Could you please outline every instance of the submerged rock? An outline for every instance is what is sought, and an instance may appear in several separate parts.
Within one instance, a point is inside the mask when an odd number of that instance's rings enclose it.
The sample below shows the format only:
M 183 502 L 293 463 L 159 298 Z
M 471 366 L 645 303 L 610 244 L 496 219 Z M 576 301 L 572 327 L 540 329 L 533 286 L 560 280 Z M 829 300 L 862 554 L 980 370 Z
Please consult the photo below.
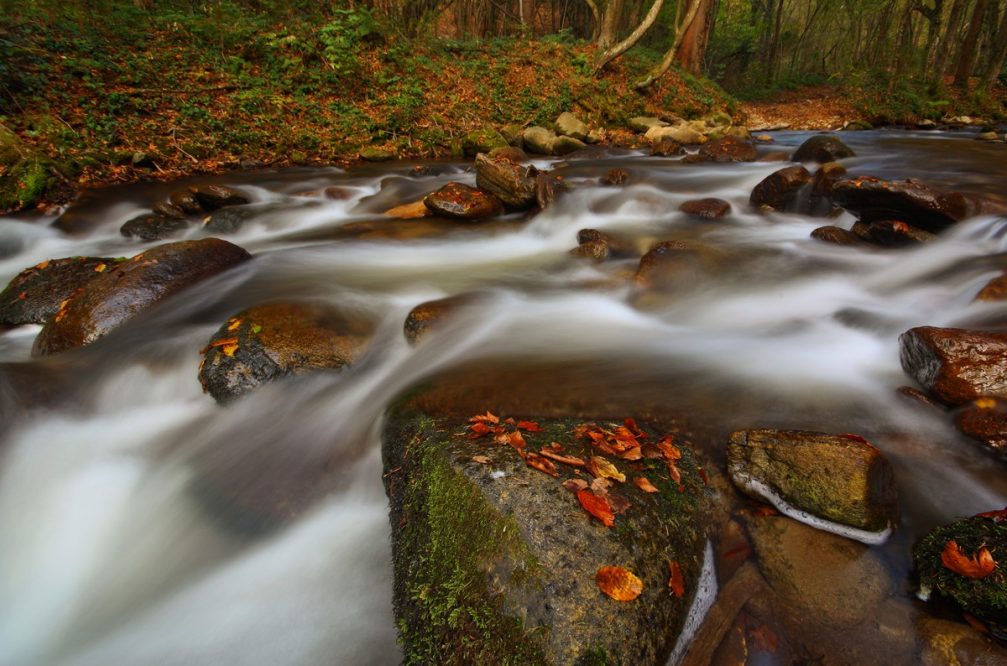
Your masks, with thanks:
M 946 404 L 959 405 L 984 396 L 1007 398 L 1007 334 L 951 328 L 927 327 L 912 328 L 900 336 L 902 368 L 922 386 Z
M 601 262 L 607 260 L 610 256 L 611 252 L 609 244 L 606 240 L 597 239 L 585 242 L 570 250 L 569 253 L 572 256 L 588 259 L 595 262 Z
M 566 183 L 562 177 L 551 172 L 541 172 L 536 173 L 534 186 L 535 190 L 535 201 L 538 207 L 543 210 L 552 205 L 555 201 L 563 192 L 567 191 Z
M 114 266 L 119 260 L 108 258 L 86 257 L 71 257 L 44 261 L 37 265 L 24 270 L 14 277 L 0 295 L 0 325 L 44 324 L 58 312 L 62 303 L 70 298 L 79 290 Z
M 679 207 L 680 211 L 689 215 L 703 219 L 709 220 L 722 218 L 731 211 L 730 203 L 722 199 L 716 198 L 704 198 L 685 201 Z
M 559 156 L 567 155 L 574 152 L 585 149 L 587 144 L 577 139 L 567 136 L 557 136 L 552 145 L 552 154 Z
M 771 174 L 757 184 L 750 195 L 750 203 L 757 208 L 766 207 L 777 210 L 782 211 L 792 208 L 800 191 L 811 179 L 811 173 L 801 165 L 783 168 Z
M 121 236 L 150 241 L 163 239 L 179 234 L 187 229 L 190 224 L 183 218 L 169 217 L 154 213 L 150 213 L 135 217 L 123 224 L 120 230 Z
M 587 486 L 592 477 L 558 461 L 550 474 L 528 466 L 514 447 L 494 443 L 492 436 L 470 439 L 467 420 L 401 410 L 391 414 L 383 437 L 384 477 L 391 508 L 395 613 L 407 664 L 664 664 L 671 652 L 698 585 L 703 557 L 703 486 L 690 451 L 681 450 L 681 492 L 664 461 L 645 457 L 633 464 L 612 458 L 611 463 L 628 477 L 601 494 L 619 499 L 620 512 L 608 528 L 585 511 L 577 494 L 563 487 L 564 479 Z M 530 460 L 553 442 L 562 446 L 562 455 L 588 459 L 599 452 L 574 432 L 580 421 L 538 418 L 538 430 L 522 432 Z M 631 601 L 617 601 L 601 593 L 596 578 L 601 567 L 621 566 L 642 580 L 642 593 Z M 669 590 L 669 566 L 674 561 L 681 575 L 679 592 Z M 658 492 L 646 493 L 630 481 L 634 475 L 644 475 Z M 518 428 L 504 424 L 505 432 Z
M 214 334 L 204 351 L 199 373 L 199 379 L 203 389 L 221 403 L 229 402 L 267 382 L 293 374 L 340 369 L 358 360 L 365 352 L 374 329 L 374 323 L 368 318 L 349 315 L 328 305 L 297 302 L 277 302 L 252 307 L 233 316 Z
M 707 261 L 699 247 L 679 241 L 663 241 L 653 246 L 641 259 L 633 281 L 638 287 L 649 288 L 671 287 L 684 281 Z
M 185 211 L 171 203 L 167 201 L 163 201 L 153 204 L 152 211 L 156 214 L 166 217 L 176 219 L 183 219 L 188 216 Z
M 456 182 L 450 182 L 440 189 L 424 197 L 424 203 L 434 214 L 446 217 L 465 220 L 476 220 L 494 216 L 500 214 L 503 210 L 502 202 L 496 197 L 482 190 Z
M 830 162 L 820 166 L 815 172 L 812 181 L 811 190 L 806 207 L 803 212 L 813 216 L 829 216 L 842 211 L 833 202 L 833 189 L 836 183 L 847 174 L 846 168 L 837 162 Z
M 913 548 L 913 559 L 919 579 L 920 596 L 925 599 L 940 599 L 951 603 L 989 625 L 990 631 L 1002 637 L 1007 637 L 1007 580 L 999 569 L 1004 564 L 1007 551 L 1007 511 L 996 511 L 986 515 L 979 515 L 936 528 L 920 540 Z M 985 547 L 988 560 L 980 552 Z
M 207 232 L 225 234 L 236 233 L 242 229 L 246 223 L 260 213 L 261 209 L 245 206 L 230 206 L 213 212 L 204 222 L 204 228 Z
M 757 160 L 757 150 L 754 145 L 744 140 L 731 136 L 727 136 L 705 143 L 696 154 L 705 161 L 720 162 L 750 162 Z
M 855 152 L 836 136 L 821 134 L 807 139 L 795 152 L 791 159 L 796 162 L 811 162 L 826 163 L 849 157 L 855 156 Z
M 183 289 L 222 272 L 252 257 L 244 249 L 220 239 L 208 238 L 199 240 L 168 243 L 148 250 L 126 261 L 119 262 L 88 283 L 73 297 L 64 303 L 37 336 L 32 351 L 33 355 L 47 355 L 90 344 L 145 310 Z
M 934 234 L 911 226 L 905 222 L 888 220 L 867 223 L 859 221 L 853 225 L 852 232 L 866 242 L 883 247 L 905 247 L 914 246 L 931 242 L 938 237 Z
M 404 333 L 407 340 L 411 345 L 415 345 L 428 335 L 443 325 L 462 309 L 478 300 L 478 295 L 473 293 L 465 293 L 421 303 L 413 308 L 407 316 L 404 326 Z
M 476 180 L 477 187 L 496 197 L 506 206 L 513 209 L 523 209 L 531 207 L 536 203 L 536 176 L 539 172 L 534 166 L 521 164 L 503 157 L 494 157 L 484 154 L 480 154 L 475 157 Z
M 182 211 L 187 215 L 196 215 L 205 212 L 203 208 L 192 192 L 186 189 L 173 190 L 169 195 L 167 203 L 171 206 Z
M 600 179 L 600 184 L 607 186 L 621 186 L 625 185 L 629 182 L 630 178 L 629 172 L 621 168 L 611 168 Z
M 998 301 L 1007 300 L 1007 272 L 992 279 L 984 285 L 974 298 L 975 301 Z
M 1007 663 L 1007 648 L 996 644 L 967 624 L 931 617 L 921 617 L 917 625 L 922 644 L 918 663 L 922 666 L 992 666 Z
M 784 510 L 781 500 L 790 507 L 820 519 L 869 534 L 853 534 L 853 530 L 832 529 L 817 521 L 811 525 L 863 540 L 878 542 L 897 519 L 897 498 L 892 468 L 877 448 L 857 435 L 832 435 L 818 432 L 758 429 L 733 432 L 727 449 L 728 470 L 732 480 L 739 489 L 752 496 L 769 502 Z

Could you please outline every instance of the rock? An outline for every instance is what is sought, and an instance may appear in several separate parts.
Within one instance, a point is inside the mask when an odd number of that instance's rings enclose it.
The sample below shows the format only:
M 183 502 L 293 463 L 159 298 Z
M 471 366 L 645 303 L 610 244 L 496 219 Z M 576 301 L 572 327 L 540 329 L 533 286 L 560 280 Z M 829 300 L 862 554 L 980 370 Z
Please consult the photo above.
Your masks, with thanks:
M 399 409 L 390 415 L 383 436 L 384 477 L 389 498 L 394 578 L 393 603 L 407 664 L 658 664 L 666 661 L 681 630 L 699 579 L 704 549 L 702 487 L 691 452 L 683 449 L 681 493 L 663 461 L 645 458 L 632 467 L 620 460 L 613 463 L 627 473 L 645 475 L 661 492 L 647 495 L 628 480 L 611 489 L 631 504 L 608 529 L 585 512 L 574 493 L 563 488 L 563 480 L 576 478 L 573 467 L 557 462 L 557 478 L 527 466 L 513 447 L 494 444 L 491 438 L 471 440 L 465 435 L 467 420 Z M 598 453 L 573 433 L 581 421 L 538 417 L 541 432 L 524 432 L 528 451 L 535 452 L 554 441 L 562 443 L 563 454 L 585 458 Z M 644 582 L 640 598 L 620 603 L 602 594 L 594 577 L 601 566 L 624 566 Z M 686 590 L 681 598 L 668 592 L 669 562 L 677 562 L 682 572 Z
M 237 233 L 250 220 L 257 216 L 262 211 L 246 206 L 231 206 L 214 211 L 204 222 L 204 228 L 207 232 L 224 234 Z
M 500 133 L 510 146 L 520 147 L 522 144 L 522 139 L 523 129 L 521 125 L 515 124 L 504 125 L 500 130 Z
M 663 137 L 655 141 L 651 146 L 651 155 L 664 157 L 684 154 L 685 150 L 681 144 L 669 137 Z
M 705 143 L 699 150 L 698 154 L 704 161 L 721 162 L 746 162 L 755 161 L 757 157 L 757 150 L 752 144 L 734 137 L 728 136 Z
M 979 549 L 984 545 L 1001 563 L 1007 550 L 1007 514 L 995 511 L 990 517 L 978 516 L 963 519 L 934 529 L 916 543 L 913 549 L 913 558 L 919 581 L 919 596 L 926 600 L 939 599 L 950 603 L 988 624 L 992 633 L 1007 637 L 1007 579 L 999 572 L 983 577 L 967 577 L 946 567 L 942 557 L 949 541 L 954 541 L 967 559 L 975 557 Z
M 793 155 L 791 159 L 796 162 L 810 162 L 827 163 L 856 155 L 845 143 L 835 136 L 823 134 L 819 134 L 808 139 L 801 145 Z
M 1003 273 L 986 283 L 974 298 L 975 301 L 998 301 L 1007 300 L 1007 273 Z
M 619 168 L 612 168 L 607 171 L 604 176 L 601 177 L 600 184 L 607 186 L 621 186 L 626 184 L 630 179 L 630 174 L 625 169 Z
M 747 128 L 740 126 L 732 126 L 724 130 L 724 136 L 736 138 L 743 141 L 749 142 L 753 140 L 751 133 Z
M 552 145 L 552 151 L 554 155 L 561 156 L 566 155 L 586 148 L 588 146 L 583 142 L 568 136 L 557 136 Z
M 552 205 L 558 196 L 566 190 L 566 184 L 562 177 L 550 172 L 540 172 L 535 175 L 535 201 L 539 208 L 543 210 Z
M 982 443 L 992 450 L 1002 453 L 1007 453 L 1007 400 L 989 397 L 983 397 L 975 400 L 961 408 L 955 415 L 954 420 L 956 426 L 960 432 Z
M 358 360 L 365 352 L 374 329 L 374 323 L 367 318 L 350 316 L 328 305 L 296 302 L 277 302 L 252 307 L 233 316 L 214 334 L 204 351 L 199 373 L 199 379 L 203 389 L 221 403 L 232 401 L 265 383 L 285 376 L 323 370 L 338 370 Z
M 80 289 L 117 263 L 117 259 L 89 257 L 71 257 L 44 261 L 37 265 L 24 270 L 14 277 L 0 295 L 0 325 L 43 324 L 56 314 L 62 303 L 70 298 Z
M 664 241 L 653 246 L 641 259 L 633 281 L 637 286 L 645 288 L 672 286 L 688 278 L 691 273 L 699 266 L 701 259 L 696 249 L 679 241 Z
M 197 200 L 193 193 L 187 190 L 175 190 L 170 193 L 168 199 L 168 204 L 182 211 L 187 215 L 197 215 L 205 212 L 203 208 Z
M 494 216 L 500 214 L 503 210 L 503 205 L 498 198 L 484 191 L 456 182 L 450 182 L 442 188 L 424 198 L 424 203 L 434 214 L 456 219 L 471 220 L 476 220 Z
M 174 242 L 155 247 L 127 260 L 112 265 L 99 276 L 83 286 L 79 293 L 64 303 L 36 337 L 32 352 L 36 356 L 52 354 L 92 343 L 147 309 L 186 288 L 252 258 L 244 249 L 215 237 L 199 240 Z
M 404 325 L 404 335 L 411 346 L 418 343 L 429 334 L 441 327 L 461 310 L 479 300 L 480 296 L 474 293 L 466 293 L 425 302 L 416 306 L 409 312 Z
M 522 137 L 524 147 L 530 152 L 545 155 L 552 155 L 557 137 L 554 132 L 545 128 L 538 126 L 531 126 L 524 130 Z
M 611 254 L 609 244 L 606 240 L 597 239 L 585 242 L 570 250 L 569 254 L 576 257 L 585 258 L 595 262 L 601 262 L 607 260 Z
M 732 480 L 739 489 L 752 496 L 775 504 L 778 497 L 794 508 L 830 522 L 868 532 L 876 533 L 888 530 L 897 521 L 897 498 L 892 468 L 881 452 L 861 437 L 854 435 L 832 435 L 818 432 L 758 429 L 738 431 L 731 434 L 727 450 L 728 470 Z
M 996 643 L 966 624 L 930 617 L 923 616 L 918 621 L 917 626 L 922 646 L 919 657 L 919 666 L 994 666 L 1007 663 L 1007 649 Z
M 773 143 L 775 140 L 771 135 L 763 133 L 755 136 L 754 140 L 760 143 Z
M 931 242 L 937 238 L 935 234 L 915 228 L 904 222 L 898 221 L 885 220 L 868 223 L 858 222 L 854 224 L 853 232 L 864 240 L 875 245 L 886 247 L 904 247 L 918 245 Z
M 646 132 L 645 137 L 652 145 L 666 139 L 672 140 L 680 144 L 691 145 L 702 144 L 708 140 L 702 133 L 683 125 L 671 127 L 653 127 Z
M 427 207 L 422 199 L 412 202 L 393 207 L 385 212 L 385 216 L 400 219 L 415 219 L 424 218 L 433 214 Z
M 584 138 L 585 143 L 592 145 L 597 144 L 605 140 L 606 134 L 605 130 L 599 129 L 597 128 L 590 131 L 585 139 Z
M 935 120 L 929 119 L 924 119 L 916 123 L 916 127 L 920 129 L 937 129 L 938 125 Z
M 507 207 L 513 209 L 524 209 L 532 207 L 536 202 L 535 178 L 539 171 L 533 166 L 520 164 L 501 157 L 494 158 L 484 154 L 476 155 L 475 163 L 477 187 L 496 197 Z
M 983 396 L 1007 398 L 1007 334 L 961 329 L 924 326 L 911 329 L 900 335 L 902 368 L 923 387 L 947 405 L 960 405 Z
M 790 608 L 792 613 L 816 624 L 838 629 L 854 627 L 866 619 L 891 594 L 892 582 L 885 566 L 878 556 L 864 545 L 839 536 L 819 531 L 783 516 L 751 517 L 746 524 L 758 559 L 759 567 L 769 585 L 784 605 Z
M 810 196 L 804 211 L 807 215 L 818 216 L 828 216 L 839 210 L 833 202 L 832 198 L 834 186 L 847 172 L 846 168 L 834 161 L 820 166 L 813 176 Z
M 370 162 L 383 162 L 395 160 L 397 156 L 396 150 L 374 147 L 364 147 L 359 152 L 359 157 L 363 160 Z
M 204 211 L 213 211 L 226 206 L 235 206 L 249 203 L 250 199 L 238 190 L 226 186 L 213 184 L 191 185 L 189 191 Z
M 755 186 L 750 196 L 750 204 L 757 208 L 767 207 L 779 211 L 783 211 L 794 207 L 800 190 L 811 180 L 811 173 L 802 166 L 796 165 L 778 170 L 768 176 Z
M 489 157 L 495 160 L 500 159 L 508 160 L 517 164 L 521 164 L 529 161 L 529 156 L 521 148 L 513 146 L 508 146 L 501 148 L 497 148 L 489 152 Z
M 154 213 L 150 213 L 134 217 L 122 225 L 120 232 L 122 236 L 136 238 L 148 241 L 158 240 L 179 234 L 187 229 L 189 225 L 185 219 L 168 217 Z
M 966 218 L 986 212 L 995 212 L 997 208 L 995 202 L 965 195 L 959 192 L 941 192 L 913 179 L 902 181 L 884 181 L 873 177 L 863 176 L 837 182 L 833 185 L 833 197 L 836 203 L 851 212 L 864 222 L 870 222 L 886 220 L 901 221 L 930 232 L 937 233 Z
M 817 228 L 811 232 L 810 237 L 818 240 L 844 246 L 856 246 L 864 244 L 863 240 L 851 231 L 835 226 L 826 226 Z
M 154 203 L 152 207 L 153 213 L 165 217 L 176 219 L 183 219 L 187 217 L 187 215 L 185 211 L 171 203 L 166 201 Z
M 568 112 L 563 112 L 554 122 L 557 134 L 571 137 L 580 141 L 586 141 L 590 130 L 586 124 L 584 123 L 573 114 Z
M 702 120 L 707 126 L 714 128 L 728 128 L 732 126 L 733 120 L 731 116 L 725 112 L 721 111 L 716 111 L 706 115 Z
M 480 153 L 488 153 L 494 149 L 508 147 L 509 143 L 501 133 L 491 128 L 484 128 L 471 131 L 463 138 L 462 144 L 465 157 L 473 157 Z
M 731 206 L 727 201 L 716 198 L 705 198 L 685 201 L 679 206 L 679 210 L 684 213 L 707 220 L 718 219 L 723 217 L 731 211 Z
M 629 119 L 628 124 L 630 128 L 639 133 L 646 133 L 653 128 L 659 128 L 666 127 L 670 124 L 655 117 L 646 117 L 638 116 Z
M 861 131 L 874 129 L 870 122 L 863 120 L 854 120 L 846 123 L 842 129 L 848 131 Z
M 1000 141 L 1001 139 L 1000 135 L 995 131 L 990 131 L 981 133 L 977 136 L 977 140 L 986 141 Z

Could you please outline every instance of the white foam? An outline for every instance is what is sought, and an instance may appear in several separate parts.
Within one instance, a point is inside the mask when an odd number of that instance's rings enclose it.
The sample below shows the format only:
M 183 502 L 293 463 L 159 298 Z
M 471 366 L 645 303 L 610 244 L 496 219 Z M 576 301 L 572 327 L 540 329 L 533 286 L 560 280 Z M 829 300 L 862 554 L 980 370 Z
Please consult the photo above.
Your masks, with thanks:
M 707 614 L 716 600 L 718 589 L 715 573 L 714 555 L 711 541 L 707 541 L 704 556 L 703 563 L 696 592 L 687 617 L 668 662 L 668 666 L 676 666 L 684 656 L 692 640 L 702 624 Z

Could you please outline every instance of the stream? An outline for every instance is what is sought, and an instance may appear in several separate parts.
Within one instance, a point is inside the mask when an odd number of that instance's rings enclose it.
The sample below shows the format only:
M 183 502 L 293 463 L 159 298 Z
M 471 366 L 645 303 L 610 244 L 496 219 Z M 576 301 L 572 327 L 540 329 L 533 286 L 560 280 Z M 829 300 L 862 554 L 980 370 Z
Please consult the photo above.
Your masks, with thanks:
M 839 247 L 809 238 L 816 226 L 854 224 L 848 212 L 832 220 L 781 213 L 756 214 L 747 203 L 752 187 L 784 163 L 692 164 L 628 150 L 608 149 L 534 162 L 563 176 L 573 190 L 539 215 L 449 227 L 381 220 L 384 211 L 455 180 L 475 184 L 470 162 L 441 162 L 418 174 L 410 163 L 228 174 L 181 181 L 226 183 L 248 193 L 262 212 L 228 240 L 252 252 L 256 259 L 170 299 L 87 348 L 34 360 L 30 352 L 37 325 L 6 330 L 0 342 L 0 666 L 399 664 L 392 608 L 391 554 L 380 450 L 381 415 L 395 397 L 428 377 L 492 358 L 530 369 L 548 364 L 577 366 L 555 390 L 664 401 L 720 436 L 737 427 L 788 427 L 862 434 L 882 449 L 896 470 L 902 519 L 895 537 L 877 547 L 909 600 L 912 541 L 939 523 L 1007 505 L 1007 481 L 1002 462 L 895 392 L 910 381 L 899 364 L 898 334 L 920 324 L 1007 330 L 1007 302 L 972 302 L 980 287 L 1007 268 L 1007 218 L 969 218 L 926 246 L 897 250 Z M 269 385 L 225 408 L 203 393 L 197 378 L 199 351 L 226 318 L 257 302 L 294 297 L 315 299 L 368 312 L 380 323 L 366 357 L 343 372 L 299 377 Z M 870 131 L 841 134 L 858 156 L 842 161 L 852 175 L 921 179 L 935 185 L 1001 195 L 1007 182 L 1006 148 L 953 132 Z M 179 186 L 175 183 L 141 183 L 90 192 L 78 210 L 95 223 L 88 234 L 72 238 L 49 227 L 53 217 L 0 219 L 0 283 L 44 259 L 69 256 L 131 256 L 150 246 L 120 236 L 119 227 Z M 303 460 L 327 459 L 340 480 L 334 489 L 288 526 L 253 537 L 222 525 L 192 489 L 208 454 L 245 488 L 265 487 L 303 474 Z M 698 242 L 720 258 L 665 294 L 639 294 L 630 282 L 640 254 L 658 240 Z M 483 294 L 476 304 L 413 348 L 401 333 L 406 314 L 420 302 L 475 290 Z M 636 256 L 596 264 L 567 255 L 583 228 L 602 229 L 636 250 Z M 732 203 L 728 218 L 701 223 L 677 211 L 683 200 L 716 196 Z M 759 152 L 793 151 L 810 133 L 779 132 Z M 630 172 L 628 185 L 603 188 L 597 180 L 613 166 Z M 298 194 L 331 186 L 342 188 L 343 200 Z M 705 453 L 722 463 L 724 452 L 713 445 Z

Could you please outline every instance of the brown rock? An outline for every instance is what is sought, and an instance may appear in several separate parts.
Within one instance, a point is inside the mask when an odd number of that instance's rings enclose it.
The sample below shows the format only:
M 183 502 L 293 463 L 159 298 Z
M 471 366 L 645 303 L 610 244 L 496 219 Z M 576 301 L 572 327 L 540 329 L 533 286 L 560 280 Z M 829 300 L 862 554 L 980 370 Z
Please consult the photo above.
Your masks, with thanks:
M 1007 300 L 1007 272 L 997 277 L 990 280 L 979 292 L 975 297 L 974 301 L 998 301 Z
M 197 215 L 206 212 L 197 200 L 193 193 L 187 190 L 175 190 L 169 194 L 168 203 L 188 215 Z
M 67 258 L 47 260 L 35 266 L 24 270 L 14 277 L 0 295 L 0 324 L 10 325 L 43 324 L 56 314 L 61 304 L 90 282 L 117 264 L 116 259 L 88 257 L 71 257 Z
M 153 213 L 166 217 L 176 219 L 184 219 L 187 215 L 185 211 L 171 203 L 166 201 L 164 201 L 155 203 L 152 207 Z
M 886 220 L 868 223 L 858 222 L 854 224 L 853 231 L 857 236 L 869 243 L 884 247 L 902 247 L 913 246 L 931 242 L 937 238 L 935 234 L 922 230 L 900 221 Z
M 834 136 L 821 134 L 810 138 L 803 143 L 793 155 L 792 160 L 796 162 L 815 162 L 824 163 L 831 162 L 856 155 L 847 145 L 838 138 Z
M 651 155 L 663 157 L 680 155 L 685 153 L 685 148 L 678 142 L 667 135 L 656 140 L 651 146 Z
M 1007 398 L 1007 334 L 981 331 L 926 326 L 911 329 L 900 336 L 902 368 L 922 386 L 946 404 L 960 405 L 983 396 Z
M 189 187 L 189 191 L 202 208 L 206 211 L 212 211 L 227 206 L 247 204 L 251 201 L 245 194 L 231 187 L 214 184 L 198 184 Z
M 810 172 L 802 166 L 791 166 L 779 170 L 771 174 L 756 185 L 750 196 L 750 203 L 757 208 L 766 206 L 776 210 L 782 211 L 792 207 L 802 187 L 808 183 L 811 178 Z
M 456 182 L 450 182 L 439 190 L 426 196 L 423 202 L 434 214 L 452 218 L 467 220 L 476 220 L 494 216 L 499 214 L 504 210 L 501 201 L 496 197 L 484 191 Z
M 37 336 L 32 352 L 35 356 L 52 354 L 92 343 L 143 311 L 183 289 L 250 259 L 250 255 L 242 248 L 216 238 L 170 243 L 156 247 L 111 267 L 86 285 L 76 296 L 65 302 Z
M 534 184 L 535 194 L 535 200 L 539 208 L 543 210 L 551 205 L 562 192 L 565 191 L 565 184 L 561 176 L 556 175 L 550 172 L 538 172 L 535 176 Z
M 465 293 L 422 303 L 416 306 L 409 312 L 404 325 L 404 333 L 407 340 L 411 345 L 415 345 L 430 333 L 438 329 L 460 310 L 478 300 L 478 295 L 473 293 Z
M 679 206 L 679 210 L 686 214 L 709 220 L 722 218 L 731 211 L 731 207 L 728 202 L 717 198 L 705 198 L 685 201 Z
M 489 157 L 495 160 L 500 159 L 508 160 L 514 163 L 519 164 L 527 162 L 530 158 L 524 150 L 516 146 L 496 147 L 488 153 Z
M 833 161 L 822 165 L 813 175 L 811 190 L 806 206 L 802 209 L 803 213 L 814 216 L 831 216 L 837 213 L 841 213 L 841 209 L 833 203 L 832 196 L 835 183 L 845 176 L 848 170 L 840 164 Z
M 536 201 L 536 193 L 535 178 L 538 171 L 534 166 L 521 164 L 502 158 L 494 158 L 484 154 L 478 154 L 475 159 L 476 179 L 477 187 L 496 197 L 507 207 L 513 209 L 524 209 L 532 207 Z
M 158 240 L 181 234 L 190 226 L 184 218 L 168 217 L 154 213 L 139 215 L 124 223 L 120 229 L 121 235 L 128 238 L 135 238 L 148 241 Z
M 600 262 L 609 258 L 610 254 L 610 250 L 609 243 L 604 240 L 593 240 L 581 244 L 577 247 L 570 250 L 569 254 L 576 257 L 586 258 L 596 262 Z
M 732 136 L 728 136 L 705 143 L 698 151 L 698 156 L 706 161 L 721 162 L 749 162 L 757 160 L 757 150 L 752 144 Z
M 964 434 L 983 443 L 988 447 L 1002 453 L 1007 453 L 1007 400 L 989 397 L 981 397 L 964 406 L 955 415 L 954 420 L 956 427 Z
M 919 659 L 920 666 L 998 666 L 1007 663 L 1007 648 L 1000 646 L 968 625 L 937 618 L 924 616 L 919 619 L 917 624 L 922 644 Z
M 810 235 L 814 239 L 838 245 L 849 246 L 863 245 L 864 243 L 862 239 L 851 231 L 835 226 L 824 226 L 813 230 Z
M 653 247 L 642 257 L 634 279 L 635 284 L 640 287 L 649 288 L 674 284 L 685 278 L 695 269 L 699 262 L 699 256 L 695 249 L 679 241 L 665 241 L 657 244 Z
M 613 168 L 608 170 L 600 180 L 600 184 L 607 186 L 621 186 L 627 184 L 630 179 L 630 175 L 625 169 L 619 168 Z
M 432 214 L 422 199 L 417 201 L 396 206 L 385 212 L 385 216 L 399 219 L 417 219 L 427 217 Z

